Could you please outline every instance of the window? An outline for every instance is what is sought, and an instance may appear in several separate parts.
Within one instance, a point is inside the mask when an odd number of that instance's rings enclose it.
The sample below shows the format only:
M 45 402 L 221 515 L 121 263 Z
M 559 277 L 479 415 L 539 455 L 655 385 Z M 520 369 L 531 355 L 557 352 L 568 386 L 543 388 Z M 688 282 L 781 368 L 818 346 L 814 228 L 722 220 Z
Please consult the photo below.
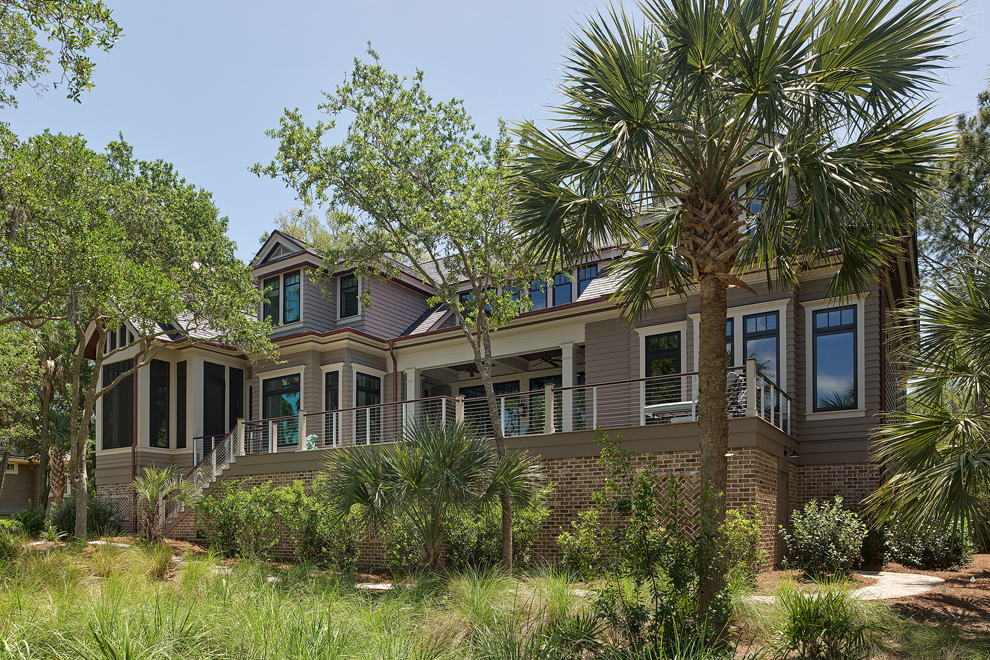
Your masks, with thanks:
M 177 364 L 177 427 L 176 447 L 182 449 L 187 448 L 187 361 L 182 361 Z
M 352 273 L 341 276 L 339 281 L 340 291 L 339 317 L 342 318 L 357 316 L 360 311 L 358 290 L 359 286 L 358 278 L 355 274 Z
M 746 203 L 747 218 L 746 219 L 748 232 L 751 233 L 758 227 L 759 218 L 764 206 L 764 192 L 762 186 L 752 186 L 752 190 L 749 190 L 750 186 L 747 186 L 747 193 L 748 199 Z
M 355 427 L 357 442 L 368 444 L 377 443 L 383 441 L 381 436 L 382 430 L 381 417 L 382 411 L 380 407 L 368 408 L 355 411 L 356 419 Z M 356 390 L 355 403 L 356 407 L 369 406 L 379 406 L 381 402 L 381 378 L 360 372 L 356 372 Z
M 232 430 L 236 425 L 237 420 L 243 418 L 244 414 L 243 397 L 243 386 L 244 382 L 243 377 L 243 370 L 231 367 L 229 370 L 229 401 L 228 430 Z
M 758 368 L 763 374 L 776 383 L 778 379 L 779 349 L 779 341 L 778 312 L 772 312 L 743 316 L 743 323 L 744 327 L 743 340 L 744 352 L 746 359 L 756 359 Z
M 296 270 L 265 279 L 263 283 L 265 291 L 263 317 L 270 319 L 273 326 L 298 322 L 301 317 L 301 270 Z
M 102 449 L 108 449 L 130 447 L 133 443 L 134 403 L 133 374 L 130 374 L 119 382 L 115 387 L 102 397 Z M 133 360 L 125 360 L 103 366 L 103 386 L 109 385 L 119 376 L 133 367 Z
M 325 376 L 325 410 L 329 411 L 338 410 L 340 406 L 339 375 L 339 371 L 328 371 Z
M 530 283 L 529 289 L 530 289 L 531 308 L 534 310 L 544 309 L 548 306 L 546 280 L 537 280 Z
M 283 323 L 288 324 L 300 321 L 300 271 L 296 270 L 283 275 Z
M 18 473 L 18 464 L 10 462 L 7 462 L 6 469 L 7 473 L 11 473 L 15 474 Z
M 580 297 L 586 289 L 589 284 L 598 276 L 598 264 L 592 264 L 578 269 L 578 296 Z
M 264 380 L 262 384 L 262 419 L 268 419 L 290 417 L 298 414 L 300 403 L 300 386 L 301 378 L 299 374 L 295 374 Z M 279 424 L 277 428 L 279 433 L 277 440 L 279 445 L 295 444 L 298 440 L 298 428 L 292 424 Z
M 665 333 L 645 337 L 645 377 L 667 376 L 681 373 L 681 335 L 680 331 Z M 674 402 L 680 400 L 680 378 L 671 378 L 646 382 L 646 405 Z
M 858 404 L 856 339 L 856 306 L 848 306 L 814 311 L 812 332 L 813 336 L 814 412 L 820 412 L 856 409 Z
M 226 420 L 226 382 L 224 365 L 204 361 L 203 400 L 203 422 L 204 444 L 204 455 L 212 450 L 214 440 L 219 441 L 227 431 Z
M 279 302 L 280 298 L 279 287 L 279 277 L 276 277 L 265 279 L 263 285 L 265 290 L 264 297 L 264 310 L 263 317 L 271 320 L 272 325 L 279 325 Z
M 728 318 L 726 325 L 726 344 L 727 366 L 731 368 L 734 362 L 734 322 L 732 318 Z
M 554 276 L 553 305 L 563 305 L 572 302 L 572 292 L 571 281 L 569 275 L 565 273 L 561 273 Z
M 149 443 L 151 447 L 169 448 L 170 376 L 170 362 L 158 360 L 151 360 L 150 367 L 149 414 Z
M 465 411 L 466 422 L 479 433 L 486 436 L 491 434 L 490 418 L 487 406 L 472 406 Z M 518 435 L 519 423 L 519 397 L 506 397 L 505 402 L 505 436 Z M 520 390 L 520 381 L 516 380 L 496 383 L 492 385 L 496 396 L 518 394 Z M 468 399 L 473 399 L 486 397 L 484 385 L 460 387 L 459 394 Z M 501 409 L 501 402 L 498 407 Z

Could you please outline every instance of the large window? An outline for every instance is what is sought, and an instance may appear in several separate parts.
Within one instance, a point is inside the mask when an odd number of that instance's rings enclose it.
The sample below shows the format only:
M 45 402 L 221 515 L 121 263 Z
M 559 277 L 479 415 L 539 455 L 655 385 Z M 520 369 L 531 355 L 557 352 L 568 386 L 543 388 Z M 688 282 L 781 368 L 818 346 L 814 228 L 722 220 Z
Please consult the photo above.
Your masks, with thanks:
M 329 371 L 325 373 L 325 404 L 324 409 L 327 411 L 334 411 L 340 408 L 340 371 Z M 337 415 L 327 415 L 325 418 L 325 428 L 324 430 L 326 441 L 334 446 L 338 444 L 340 436 L 340 421 Z
M 490 415 L 486 404 L 466 406 L 465 415 L 467 423 L 473 427 L 479 434 L 487 436 L 491 433 Z M 519 435 L 518 431 L 520 422 L 519 397 L 507 397 L 504 404 L 505 408 L 505 421 L 506 435 Z M 520 392 L 520 380 L 493 383 L 493 388 L 496 396 L 516 394 Z M 474 399 L 486 397 L 484 385 L 474 385 L 459 388 L 459 394 L 467 399 Z M 499 403 L 500 410 L 503 404 Z
M 679 331 L 647 336 L 645 340 L 645 377 L 667 376 L 681 373 L 681 335 Z M 651 381 L 646 384 L 646 405 L 651 405 L 680 401 L 680 388 L 681 384 L 679 378 L 670 378 L 655 381 Z
M 547 284 L 545 280 L 537 280 L 530 283 L 529 287 L 531 303 L 531 310 L 545 309 L 548 305 Z
M 726 351 L 727 367 L 734 367 L 734 322 L 732 318 L 728 318 L 726 325 Z
M 283 275 L 283 300 L 284 300 L 282 317 L 285 324 L 297 322 L 300 320 L 300 271 L 296 270 Z
M 300 402 L 300 385 L 301 379 L 299 374 L 295 374 L 264 380 L 262 386 L 262 419 L 269 419 L 297 416 L 299 410 Z M 278 440 L 279 445 L 295 444 L 298 440 L 298 429 L 293 423 L 277 424 Z
M 814 411 L 819 412 L 856 409 L 858 402 L 857 382 L 856 327 L 856 306 L 817 310 L 813 314 L 813 349 Z
M 158 360 L 151 360 L 150 367 L 149 414 L 149 442 L 151 447 L 169 448 L 170 376 L 170 362 Z
M 124 378 L 111 390 L 102 397 L 102 449 L 108 449 L 129 447 L 133 444 L 134 402 L 133 373 Z M 103 366 L 103 386 L 109 385 L 119 376 L 133 367 L 133 360 L 124 360 Z
M 204 361 L 203 400 L 203 430 L 205 438 L 204 443 L 204 455 L 212 450 L 214 441 L 219 441 L 227 433 L 226 418 L 226 382 L 224 365 Z
M 298 322 L 301 317 L 301 270 L 296 270 L 265 279 L 263 283 L 265 291 L 263 317 L 271 320 L 272 325 L 287 324 Z
M 187 412 L 188 408 L 187 399 L 187 361 L 182 361 L 177 364 L 177 379 L 176 383 L 177 397 L 177 423 L 176 448 L 183 449 L 187 447 Z
M 359 301 L 359 283 L 358 278 L 353 272 L 340 277 L 339 282 L 339 317 L 342 318 L 357 316 L 360 310 Z
M 743 337 L 744 354 L 746 359 L 756 359 L 757 367 L 766 376 L 776 383 L 778 379 L 779 351 L 779 315 L 777 311 L 751 315 L 743 317 L 744 332 Z
M 377 443 L 382 441 L 381 415 L 383 410 L 379 407 L 355 411 L 356 418 L 355 428 L 358 443 Z M 379 406 L 381 402 L 381 378 L 357 371 L 356 376 L 355 406 L 359 407 L 366 406 Z
M 572 302 L 572 289 L 570 276 L 565 273 L 561 273 L 554 276 L 554 280 L 553 305 L 563 305 Z
M 236 426 L 237 420 L 244 417 L 244 389 L 243 370 L 231 367 L 229 370 L 229 403 L 228 430 L 232 430 Z
M 580 297 L 588 286 L 598 275 L 598 264 L 592 264 L 578 269 L 578 296 Z

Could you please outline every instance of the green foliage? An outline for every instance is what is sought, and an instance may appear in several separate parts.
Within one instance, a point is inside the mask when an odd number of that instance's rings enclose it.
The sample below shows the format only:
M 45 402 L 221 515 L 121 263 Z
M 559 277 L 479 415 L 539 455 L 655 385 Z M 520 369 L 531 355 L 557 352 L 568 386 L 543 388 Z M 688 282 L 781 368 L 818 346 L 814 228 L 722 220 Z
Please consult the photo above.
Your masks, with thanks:
M 413 519 L 406 515 L 397 515 L 388 521 L 380 531 L 380 536 L 384 545 L 385 555 L 385 565 L 393 576 L 407 576 L 415 573 L 423 566 L 424 557 L 423 544 L 419 530 Z
M 412 425 L 405 430 L 403 442 L 391 445 L 351 446 L 331 452 L 325 467 L 327 478 L 326 496 L 338 515 L 347 515 L 358 504 L 362 523 L 380 531 L 391 525 L 412 525 L 421 544 L 423 563 L 428 570 L 438 570 L 442 562 L 442 546 L 447 525 L 460 510 L 491 506 L 501 492 L 508 492 L 516 505 L 526 505 L 534 495 L 540 474 L 536 460 L 524 452 L 513 452 L 500 459 L 490 441 L 476 436 L 467 424 Z
M 0 562 L 7 562 L 16 559 L 20 554 L 23 548 L 24 540 L 23 534 L 19 532 L 10 526 L 0 526 Z
M 354 571 L 359 555 L 357 544 L 360 536 L 357 513 L 353 511 L 342 517 L 336 515 L 325 498 L 326 474 L 319 474 L 314 480 L 311 491 L 307 491 L 302 481 L 296 481 L 291 485 L 275 490 L 277 510 L 287 537 L 293 542 L 295 555 L 301 561 L 313 561 L 330 565 L 341 570 Z
M 21 523 L 24 533 L 31 538 L 37 538 L 45 527 L 45 513 L 40 508 L 29 503 L 27 507 L 14 515 L 13 518 Z
M 192 483 L 183 477 L 176 466 L 157 467 L 149 466 L 144 469 L 141 475 L 135 478 L 133 484 L 137 497 L 139 527 L 145 539 L 150 543 L 160 542 L 164 538 L 163 520 L 159 519 L 165 500 L 193 504 L 198 497 L 198 491 Z
M 835 574 L 844 574 L 860 560 L 863 541 L 866 535 L 866 526 L 855 512 L 842 508 L 842 498 L 837 496 L 831 501 L 820 502 L 810 500 L 802 510 L 793 512 L 791 518 L 792 531 L 788 532 L 786 528 L 781 527 L 780 532 L 787 548 L 787 564 L 803 571 L 809 576 L 816 579 Z
M 726 520 L 722 528 L 721 535 L 724 559 L 727 572 L 727 583 L 731 590 L 743 584 L 752 584 L 760 570 L 766 565 L 767 551 L 761 548 L 762 522 L 757 507 L 753 505 L 740 510 L 734 509 L 728 510 Z
M 101 498 L 90 493 L 87 502 L 87 529 L 92 533 L 99 536 L 113 536 L 120 532 L 123 513 L 115 501 Z M 60 531 L 72 536 L 74 535 L 76 519 L 76 505 L 74 497 L 68 497 L 64 499 L 61 507 L 52 507 L 49 513 L 49 521 Z
M 972 555 L 975 549 L 965 531 L 947 531 L 931 525 L 916 529 L 911 526 L 901 525 L 895 520 L 886 528 L 886 547 L 885 560 L 924 570 L 945 570 L 967 564 L 972 560 Z
M 778 595 L 785 614 L 784 623 L 779 631 L 776 646 L 777 657 L 798 660 L 865 660 L 872 655 L 881 633 L 886 631 L 884 623 L 871 616 L 871 612 L 863 607 L 844 589 L 827 585 L 814 594 L 803 594 L 792 586 L 785 586 Z
M 24 528 L 20 521 L 15 519 L 0 519 L 0 531 L 19 536 L 23 536 L 25 532 Z
M 54 42 L 58 44 L 57 62 L 62 70 L 61 82 L 66 82 L 67 98 L 80 102 L 80 91 L 92 89 L 92 75 L 95 63 L 85 54 L 95 47 L 108 53 L 122 33 L 121 29 L 112 18 L 110 9 L 100 0 L 71 0 L 55 3 L 40 3 L 29 0 L 6 0 L 0 7 L 0 108 L 18 105 L 13 93 L 25 83 L 39 93 L 49 86 L 41 81 L 49 72 L 48 66 L 54 53 L 41 44 Z
M 501 563 L 501 505 L 497 502 L 486 510 L 464 510 L 453 516 L 447 525 L 445 542 L 447 557 L 454 569 L 494 567 Z M 550 512 L 545 501 L 554 488 L 552 483 L 538 491 L 527 505 L 513 509 L 513 566 L 527 567 L 530 563 L 530 553 Z
M 578 519 L 571 522 L 571 530 L 562 532 L 557 539 L 557 545 L 561 552 L 563 564 L 575 574 L 586 580 L 591 580 L 599 575 L 604 557 L 600 540 L 604 532 L 602 527 L 601 512 L 597 509 L 588 509 L 578 513 Z
M 212 548 L 225 556 L 237 556 L 259 559 L 269 558 L 271 550 L 279 541 L 280 525 L 276 493 L 270 482 L 264 482 L 249 489 L 243 488 L 244 480 L 228 480 L 215 483 L 215 488 L 196 503 L 195 507 L 197 523 L 202 527 Z

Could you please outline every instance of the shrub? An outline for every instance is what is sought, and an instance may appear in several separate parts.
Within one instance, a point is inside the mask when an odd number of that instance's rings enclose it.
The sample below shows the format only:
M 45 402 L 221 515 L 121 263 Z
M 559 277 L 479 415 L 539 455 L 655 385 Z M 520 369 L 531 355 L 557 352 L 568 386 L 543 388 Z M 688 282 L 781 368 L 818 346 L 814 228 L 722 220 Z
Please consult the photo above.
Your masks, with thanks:
M 41 508 L 29 503 L 28 507 L 19 512 L 14 514 L 13 518 L 21 523 L 24 533 L 31 538 L 38 538 L 45 525 L 45 516 L 44 512 Z
M 486 510 L 465 510 L 457 514 L 448 522 L 445 541 L 447 556 L 454 568 L 477 567 L 493 567 L 501 564 L 501 505 L 497 502 Z M 545 501 L 554 487 L 550 484 L 539 491 L 527 506 L 513 508 L 513 564 L 524 567 L 530 564 L 532 549 L 550 513 Z
M 895 521 L 886 529 L 886 552 L 884 556 L 885 562 L 895 561 L 904 565 L 925 570 L 941 570 L 967 564 L 972 560 L 972 555 L 975 549 L 967 533 L 945 531 L 930 525 L 918 530 L 913 531 Z
M 843 509 L 841 496 L 830 502 L 809 502 L 802 511 L 794 511 L 791 519 L 792 533 L 781 527 L 780 531 L 787 548 L 788 563 L 813 578 L 820 578 L 830 574 L 845 573 L 860 559 L 863 541 L 866 534 L 866 527 L 855 512 Z
M 0 526 L 0 562 L 12 561 L 18 557 L 23 547 L 23 538 L 21 534 L 12 531 L 12 526 Z
M 733 586 L 745 583 L 752 583 L 767 559 L 767 552 L 760 547 L 762 532 L 762 523 L 757 506 L 753 505 L 739 509 L 729 509 L 726 514 L 726 520 L 722 528 L 722 536 L 724 544 L 724 556 L 728 573 L 727 583 Z
M 87 528 L 90 532 L 102 536 L 113 536 L 120 532 L 120 522 L 123 518 L 123 512 L 115 501 L 103 499 L 97 496 L 90 494 L 87 500 Z M 75 528 L 76 505 L 74 497 L 66 497 L 60 507 L 53 507 L 49 514 L 49 520 L 59 531 L 73 536 Z
M 422 541 L 416 526 L 408 515 L 392 518 L 381 531 L 381 540 L 384 544 L 385 564 L 393 576 L 399 576 L 408 575 L 416 571 L 422 563 L 424 556 Z
M 356 517 L 353 512 L 344 519 L 339 519 L 325 501 L 324 490 L 327 476 L 320 473 L 313 482 L 311 494 L 306 489 L 302 481 L 297 481 L 290 485 L 275 490 L 277 511 L 287 536 L 293 542 L 295 555 L 301 561 L 315 561 L 328 564 L 342 570 L 354 571 L 359 554 L 358 545 L 359 536 Z
M 22 523 L 15 519 L 0 519 L 0 533 L 7 533 L 16 536 L 23 536 L 25 532 Z
M 864 660 L 869 657 L 875 645 L 886 628 L 882 622 L 872 617 L 868 604 L 858 602 L 845 590 L 834 587 L 827 587 L 814 594 L 805 595 L 792 586 L 786 586 L 779 594 L 779 599 L 784 612 L 784 620 L 774 649 L 777 657 L 798 660 Z
M 603 533 L 600 513 L 598 509 L 589 509 L 578 513 L 578 520 L 571 522 L 571 531 L 566 531 L 560 534 L 557 539 L 557 544 L 562 554 L 564 565 L 571 571 L 585 580 L 590 580 L 600 575 L 603 560 L 602 547 L 600 540 Z
M 241 488 L 244 480 L 218 481 L 211 493 L 201 498 L 195 506 L 197 521 L 202 527 L 212 548 L 226 556 L 238 556 L 262 559 L 269 558 L 271 550 L 279 540 L 280 526 L 275 494 L 270 483 L 265 482 L 248 490 Z

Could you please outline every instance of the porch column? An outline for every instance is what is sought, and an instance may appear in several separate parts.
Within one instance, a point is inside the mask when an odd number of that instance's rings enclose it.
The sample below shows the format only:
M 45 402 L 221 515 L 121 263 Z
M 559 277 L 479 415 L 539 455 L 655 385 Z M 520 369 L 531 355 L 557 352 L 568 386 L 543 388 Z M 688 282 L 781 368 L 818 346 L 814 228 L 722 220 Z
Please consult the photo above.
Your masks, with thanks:
M 406 394 L 405 401 L 414 400 L 420 398 L 421 380 L 422 375 L 420 369 L 411 368 L 405 370 L 406 380 Z M 404 427 L 416 421 L 417 417 L 417 404 L 413 403 L 408 403 L 404 405 L 403 424 Z
M 576 386 L 576 374 L 574 357 L 575 349 L 574 343 L 561 344 L 562 356 L 562 386 L 565 388 Z M 573 430 L 573 426 L 574 412 L 573 408 L 574 390 L 563 390 L 562 395 L 561 413 L 562 419 L 562 432 L 569 432 Z

